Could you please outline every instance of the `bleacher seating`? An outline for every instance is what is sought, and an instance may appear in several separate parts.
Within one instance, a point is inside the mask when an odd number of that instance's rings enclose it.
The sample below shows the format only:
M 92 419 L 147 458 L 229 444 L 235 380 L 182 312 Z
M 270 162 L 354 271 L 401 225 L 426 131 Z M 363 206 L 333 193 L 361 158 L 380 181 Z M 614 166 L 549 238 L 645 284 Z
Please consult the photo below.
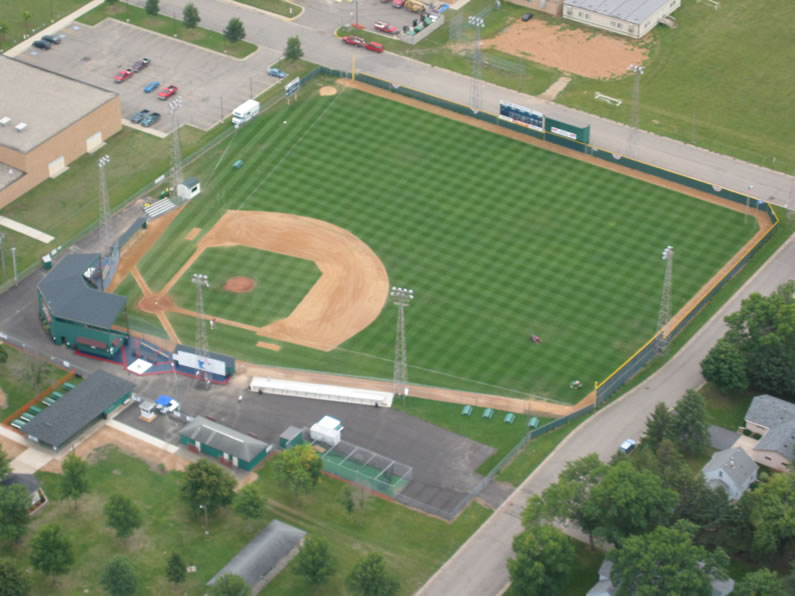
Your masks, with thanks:
M 491 408 L 487 408 L 483 411 L 482 415 L 482 418 L 488 419 L 492 418 L 494 414 L 494 410 Z
M 465 405 L 463 409 L 462 410 L 461 414 L 465 416 L 471 416 L 471 415 L 473 411 L 473 407 L 470 405 Z
M 504 419 L 504 423 L 511 424 L 515 421 L 516 415 L 513 413 L 509 412 L 505 415 Z

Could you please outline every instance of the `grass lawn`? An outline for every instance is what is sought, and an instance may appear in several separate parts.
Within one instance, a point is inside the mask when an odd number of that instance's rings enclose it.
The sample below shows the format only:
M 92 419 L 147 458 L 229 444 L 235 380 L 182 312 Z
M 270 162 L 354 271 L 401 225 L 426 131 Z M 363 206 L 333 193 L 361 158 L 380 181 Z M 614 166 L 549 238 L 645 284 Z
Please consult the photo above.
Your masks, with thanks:
M 496 412 L 491 420 L 481 418 L 482 408 L 475 408 L 471 416 L 461 416 L 462 405 L 410 397 L 404 403 L 398 398 L 393 403 L 393 409 L 400 410 L 431 423 L 486 445 L 497 448 L 497 452 L 488 459 L 478 468 L 477 473 L 485 475 L 515 446 L 524 435 L 528 418 L 518 414 L 513 424 L 503 423 L 504 412 Z M 548 419 L 540 419 L 540 425 L 547 423 Z
M 0 22 L 6 26 L 7 30 L 0 35 L 0 51 L 7 50 L 22 41 L 25 34 L 31 35 L 56 21 L 68 15 L 85 4 L 87 0 L 7 0 L 0 3 Z M 24 14 L 27 10 L 30 16 L 27 20 Z
M 181 19 L 172 18 L 161 13 L 153 16 L 147 14 L 143 8 L 121 3 L 115 3 L 111 5 L 104 3 L 81 17 L 77 20 L 89 25 L 94 25 L 106 18 L 112 18 L 166 35 L 175 37 L 179 39 L 217 52 L 221 52 L 239 58 L 243 58 L 254 52 L 258 47 L 254 44 L 246 41 L 230 42 L 220 33 L 199 27 L 189 29 L 184 26 Z
M 745 415 L 754 396 L 758 395 L 758 392 L 750 390 L 728 394 L 722 393 L 713 383 L 707 383 L 700 391 L 706 401 L 707 423 L 719 426 L 735 431 L 740 427 L 745 425 Z
M 302 10 L 301 6 L 297 4 L 283 0 L 237 0 L 243 4 L 247 4 L 254 7 L 283 16 L 291 18 L 299 15 Z
M 266 518 L 254 523 L 252 529 L 230 510 L 221 510 L 210 518 L 210 537 L 205 539 L 201 518 L 188 510 L 178 497 L 178 483 L 181 473 L 163 473 L 153 469 L 144 462 L 108 446 L 99 452 L 89 470 L 90 493 L 79 500 L 78 508 L 59 499 L 60 476 L 41 472 L 36 474 L 52 502 L 34 517 L 26 540 L 16 548 L 0 543 L 0 554 L 24 562 L 29 556 L 28 541 L 38 528 L 47 523 L 59 523 L 73 544 L 76 561 L 71 571 L 58 579 L 54 588 L 47 578 L 36 572 L 32 573 L 33 593 L 59 595 L 99 592 L 98 577 L 104 564 L 114 555 L 121 554 L 130 558 L 139 576 L 140 584 L 137 596 L 174 593 L 164 576 L 164 560 L 173 551 L 179 552 L 188 564 L 196 565 L 197 572 L 188 576 L 178 593 L 201 594 L 205 583 L 273 518 L 278 518 L 329 540 L 340 563 L 338 574 L 330 582 L 327 593 L 344 594 L 343 579 L 358 558 L 369 552 L 377 551 L 383 554 L 392 573 L 400 577 L 403 594 L 411 594 L 486 519 L 489 511 L 473 503 L 454 523 L 449 524 L 415 512 L 391 502 L 371 497 L 361 511 L 348 515 L 338 501 L 345 485 L 340 481 L 324 476 L 314 492 L 297 504 L 275 487 L 269 465 L 263 467 L 258 483 L 269 498 Z M 129 495 L 141 510 L 144 523 L 129 539 L 120 539 L 106 526 L 102 508 L 108 497 L 115 493 Z M 267 588 L 266 594 L 310 594 L 312 590 L 287 569 Z
M 8 404 L 5 408 L 0 407 L 0 420 L 7 418 L 45 389 L 67 376 L 67 372 L 22 351 L 11 345 L 0 342 L 8 358 L 6 362 L 0 364 L 0 387 L 6 392 Z M 31 380 L 33 376 L 32 371 L 34 367 L 41 367 L 38 386 L 34 386 Z
M 320 277 L 320 271 L 312 261 L 241 246 L 231 247 L 218 247 L 206 249 L 173 287 L 170 294 L 179 306 L 191 310 L 196 309 L 196 289 L 191 279 L 194 273 L 208 274 L 210 287 L 203 292 L 205 311 L 218 317 L 257 326 L 262 326 L 288 316 Z M 233 293 L 223 288 L 229 278 L 242 272 L 245 277 L 253 279 L 255 284 L 251 292 Z
M 351 89 L 329 98 L 305 94 L 300 101 L 255 120 L 185 170 L 201 178 L 206 199 L 190 203 L 138 267 L 155 292 L 173 276 L 193 249 L 181 239 L 193 227 L 208 227 L 227 208 L 293 213 L 328 221 L 357 235 L 379 255 L 393 283 L 412 286 L 417 297 L 407 315 L 411 379 L 416 382 L 520 396 L 530 393 L 572 402 L 582 396 L 568 387 L 571 379 L 601 380 L 649 338 L 655 329 L 663 271 L 659 258 L 660 246 L 677 245 L 677 284 L 674 289 L 674 311 L 704 284 L 753 232 L 738 213 L 460 123 Z M 336 351 L 321 354 L 299 349 L 265 354 L 252 343 L 222 339 L 225 328 L 216 331 L 211 341 L 233 346 L 232 355 L 253 361 L 389 378 L 394 345 L 394 309 L 386 308 L 379 319 Z M 359 147 L 377 147 L 378 151 L 350 151 L 351 130 Z M 385 156 L 409 154 L 412 158 L 397 165 Z M 542 336 L 543 344 L 533 345 L 528 339 L 530 332 Z M 246 167 L 236 171 L 230 164 L 244 158 Z M 533 183 L 529 187 L 525 173 L 533 170 Z M 247 275 L 244 267 L 226 275 Z M 388 192 L 373 188 L 376 179 Z M 398 220 L 402 233 L 393 233 Z

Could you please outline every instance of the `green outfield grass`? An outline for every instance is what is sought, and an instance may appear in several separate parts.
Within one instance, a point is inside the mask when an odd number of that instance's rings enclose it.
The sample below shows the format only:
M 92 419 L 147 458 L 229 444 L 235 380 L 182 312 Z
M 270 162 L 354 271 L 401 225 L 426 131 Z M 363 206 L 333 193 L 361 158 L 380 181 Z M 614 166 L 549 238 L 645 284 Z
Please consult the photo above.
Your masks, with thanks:
M 519 396 L 529 393 L 574 402 L 583 395 L 568 386 L 576 378 L 588 385 L 608 375 L 651 336 L 655 329 L 665 267 L 659 253 L 668 243 L 677 247 L 673 307 L 678 310 L 754 232 L 755 226 L 735 212 L 463 124 L 350 89 L 330 98 L 304 95 L 300 101 L 254 122 L 187 169 L 202 180 L 203 195 L 188 206 L 138 267 L 154 291 L 170 279 L 194 248 L 181 239 L 193 227 L 206 228 L 221 216 L 225 208 L 293 213 L 328 221 L 356 234 L 382 258 L 393 284 L 412 287 L 418 296 L 407 313 L 410 378 L 416 382 Z M 255 348 L 256 335 L 222 327 L 211 334 L 210 348 L 252 361 L 389 378 L 394 345 L 395 309 L 390 307 L 368 328 L 329 354 L 287 345 L 278 353 Z M 192 326 L 176 321 L 183 340 L 192 343 Z M 239 171 L 230 165 L 239 158 L 247 162 Z M 542 344 L 529 342 L 530 333 L 541 336 Z M 225 274 L 246 276 L 246 267 Z
M 144 312 L 135 307 L 143 295 L 142 291 L 131 275 L 127 275 L 121 283 L 115 288 L 115 293 L 121 294 L 128 297 L 128 324 L 130 328 L 139 332 L 160 337 L 167 339 L 168 337 L 165 331 L 162 327 L 157 316 L 148 312 Z
M 288 316 L 320 277 L 320 271 L 312 261 L 246 247 L 219 247 L 206 249 L 190 268 L 180 278 L 170 292 L 177 304 L 189 310 L 196 310 L 196 289 L 191 279 L 194 272 L 208 275 L 210 286 L 203 294 L 206 311 L 220 318 L 238 321 L 250 325 L 263 326 Z M 224 289 L 225 282 L 232 276 L 244 276 L 254 280 L 255 286 L 251 292 L 234 293 Z

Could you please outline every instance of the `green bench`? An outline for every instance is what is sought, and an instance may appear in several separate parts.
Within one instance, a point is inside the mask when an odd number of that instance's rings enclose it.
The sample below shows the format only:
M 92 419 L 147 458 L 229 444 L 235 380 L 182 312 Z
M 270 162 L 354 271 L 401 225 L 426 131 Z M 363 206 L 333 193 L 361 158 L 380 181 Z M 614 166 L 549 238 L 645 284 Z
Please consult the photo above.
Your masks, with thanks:
M 53 392 L 48 396 L 55 400 L 59 399 L 64 396 L 63 395 L 63 394 L 57 391 Z
M 13 421 L 12 420 L 11 426 L 13 427 L 21 430 L 24 425 L 28 422 L 20 418 L 18 418 Z
M 37 406 L 30 406 L 28 409 L 29 412 L 31 412 L 35 415 L 36 415 L 42 412 L 42 408 L 41 408 Z
M 55 400 L 50 397 L 45 397 L 42 401 L 46 406 L 50 406 L 55 403 Z
M 504 423 L 511 424 L 515 421 L 516 417 L 517 416 L 513 413 L 508 413 L 507 412 L 504 418 Z
M 488 419 L 492 418 L 494 414 L 494 410 L 491 408 L 487 408 L 483 411 L 482 415 L 482 418 Z
M 462 410 L 461 415 L 466 416 L 471 416 L 471 415 L 473 411 L 473 407 L 470 405 L 465 405 L 463 409 Z
M 34 415 L 27 412 L 26 412 L 22 414 L 21 413 L 20 418 L 28 422 L 34 419 Z
M 68 391 L 74 389 L 75 387 L 75 385 L 69 382 L 65 382 L 63 385 L 63 388 Z
M 241 168 L 244 164 L 244 161 L 240 159 L 239 159 L 233 163 L 233 167 L 236 169 L 237 169 Z
M 539 425 L 539 420 L 537 417 L 533 416 L 534 417 L 531 417 L 528 423 L 528 428 L 534 429 L 538 427 Z

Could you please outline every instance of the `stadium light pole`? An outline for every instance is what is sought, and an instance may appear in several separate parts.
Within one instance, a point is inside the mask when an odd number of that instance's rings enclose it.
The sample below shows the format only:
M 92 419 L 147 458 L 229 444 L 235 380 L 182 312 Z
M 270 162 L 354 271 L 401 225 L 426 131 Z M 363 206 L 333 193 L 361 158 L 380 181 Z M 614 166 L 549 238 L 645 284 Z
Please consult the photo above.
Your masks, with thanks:
M 200 371 L 199 377 L 200 379 L 199 387 L 208 389 L 210 380 L 207 370 L 204 369 L 209 359 L 209 350 L 206 326 L 206 321 L 204 317 L 203 288 L 209 288 L 208 276 L 203 274 L 195 273 L 192 277 L 192 283 L 196 286 L 197 314 L 196 339 L 197 358 Z
M 392 287 L 390 293 L 393 302 L 397 307 L 398 311 L 393 378 L 393 394 L 402 396 L 404 403 L 408 390 L 408 377 L 407 354 L 405 330 L 405 310 L 409 305 L 414 296 L 413 289 L 397 287 Z
M 663 290 L 660 308 L 658 316 L 657 332 L 660 333 L 660 352 L 666 347 L 667 343 L 664 334 L 664 328 L 671 319 L 672 303 L 672 272 L 674 256 L 674 246 L 668 245 L 662 252 L 662 258 L 666 263 L 666 267 Z
M 6 267 L 5 256 L 3 246 L 3 241 L 5 234 L 0 231 L 0 261 L 2 264 L 2 270 L 3 282 L 6 278 Z
M 480 33 L 485 24 L 484 18 L 480 16 L 469 16 L 468 23 L 475 28 L 475 43 L 473 57 L 472 86 L 471 91 L 471 105 L 473 112 L 478 113 L 480 106 L 480 87 L 482 76 L 482 63 L 481 40 Z
M 750 194 L 755 186 L 752 184 L 748 184 L 747 188 L 746 199 L 746 203 L 744 219 L 744 224 L 745 222 L 746 224 L 750 206 Z
M 640 101 L 641 77 L 645 71 L 644 67 L 636 64 L 631 64 L 627 69 L 635 73 L 633 93 L 633 99 L 631 115 L 631 129 L 629 143 L 626 154 L 631 155 L 635 142 L 635 138 L 640 125 Z
M 177 112 L 183 105 L 183 101 L 182 97 L 178 95 L 169 102 L 169 109 L 171 113 L 174 129 L 172 139 L 173 180 L 173 189 L 176 195 L 179 184 L 182 182 L 182 161 L 181 148 L 179 136 L 179 128 Z
M 14 285 L 17 286 L 18 284 L 17 261 L 16 258 L 16 247 L 12 247 L 11 250 L 12 261 L 14 280 Z
M 104 255 L 107 251 L 109 255 L 112 243 L 112 222 L 109 202 L 109 198 L 105 173 L 105 169 L 110 162 L 110 158 L 107 154 L 98 159 L 100 190 L 100 223 L 101 253 Z

